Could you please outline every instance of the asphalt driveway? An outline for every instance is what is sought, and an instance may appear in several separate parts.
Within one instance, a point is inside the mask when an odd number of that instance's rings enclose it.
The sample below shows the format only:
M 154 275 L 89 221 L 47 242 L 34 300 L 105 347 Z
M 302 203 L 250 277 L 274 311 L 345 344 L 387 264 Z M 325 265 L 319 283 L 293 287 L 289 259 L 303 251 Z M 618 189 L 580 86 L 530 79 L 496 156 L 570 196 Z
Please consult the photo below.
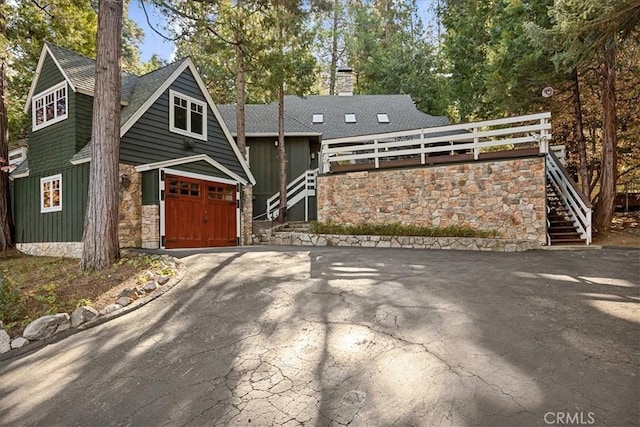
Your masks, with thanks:
M 0 425 L 91 426 L 332 425 L 470 426 L 475 425 L 637 425 L 640 418 L 640 250 L 541 251 L 514 253 L 327 248 L 252 248 L 191 254 L 177 252 L 190 267 L 186 278 L 164 296 L 129 314 L 17 358 L 0 362 Z

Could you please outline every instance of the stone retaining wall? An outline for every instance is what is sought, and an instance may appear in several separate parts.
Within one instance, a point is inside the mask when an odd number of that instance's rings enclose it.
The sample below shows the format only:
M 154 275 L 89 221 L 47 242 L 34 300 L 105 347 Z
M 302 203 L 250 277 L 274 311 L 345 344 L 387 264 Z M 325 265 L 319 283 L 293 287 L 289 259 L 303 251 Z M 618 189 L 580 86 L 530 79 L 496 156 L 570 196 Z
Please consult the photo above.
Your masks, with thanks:
M 526 158 L 484 161 L 407 169 L 391 169 L 322 175 L 318 177 L 318 221 L 323 222 L 332 222 L 340 224 L 382 224 L 395 223 L 428 227 L 467 226 L 478 230 L 497 231 L 503 239 L 532 240 L 544 244 L 546 240 L 545 191 L 545 165 L 543 157 Z
M 253 240 L 253 193 L 251 185 L 245 185 L 240 192 L 240 197 L 242 198 L 241 223 L 241 245 L 245 246 L 247 245 L 251 245 Z
M 56 257 L 79 258 L 82 256 L 83 242 L 38 242 L 36 243 L 17 243 L 16 247 L 19 251 L 29 255 L 38 256 L 52 256 Z
M 540 242 L 529 240 L 503 239 L 451 237 L 390 236 L 347 235 L 321 234 L 323 235 L 297 232 L 284 233 L 280 232 L 273 235 L 275 245 L 296 246 L 327 246 L 360 247 L 401 248 L 426 249 L 441 249 L 510 252 L 523 251 L 541 248 Z

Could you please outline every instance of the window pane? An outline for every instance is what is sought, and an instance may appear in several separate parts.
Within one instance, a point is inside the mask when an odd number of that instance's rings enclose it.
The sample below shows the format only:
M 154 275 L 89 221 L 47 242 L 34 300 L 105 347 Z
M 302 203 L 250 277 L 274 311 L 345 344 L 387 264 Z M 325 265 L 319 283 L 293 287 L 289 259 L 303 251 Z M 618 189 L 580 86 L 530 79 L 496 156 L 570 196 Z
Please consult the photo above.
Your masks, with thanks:
M 175 104 L 174 109 L 174 127 L 185 130 L 187 130 L 187 113 L 186 109 L 181 107 Z
M 36 110 L 36 125 L 39 125 L 43 123 L 44 121 L 44 107 L 40 107 L 40 108 Z
M 169 182 L 169 193 L 174 194 L 178 194 L 178 181 L 173 180 Z
M 49 182 L 44 182 L 43 185 L 43 205 L 46 209 L 47 208 L 51 206 L 51 183 Z
M 199 184 L 192 183 L 190 187 L 191 187 L 190 194 L 192 196 L 199 196 Z
M 203 135 L 203 118 L 202 114 L 194 111 L 192 111 L 191 114 L 191 132 Z
M 189 183 L 183 182 L 181 182 L 180 185 L 180 194 L 185 195 L 189 195 Z

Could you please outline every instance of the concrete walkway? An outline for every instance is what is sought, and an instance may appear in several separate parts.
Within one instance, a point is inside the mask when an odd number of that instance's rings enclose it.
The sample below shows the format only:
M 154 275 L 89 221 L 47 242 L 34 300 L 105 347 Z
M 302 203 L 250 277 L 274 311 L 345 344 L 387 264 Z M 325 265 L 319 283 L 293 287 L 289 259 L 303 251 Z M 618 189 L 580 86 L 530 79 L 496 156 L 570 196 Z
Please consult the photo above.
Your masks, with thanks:
M 0 363 L 0 426 L 132 425 L 136 426 L 293 425 L 510 426 L 576 424 L 635 426 L 640 418 L 640 284 L 640 250 L 620 250 L 507 253 L 329 248 L 312 249 L 252 248 L 180 254 L 191 269 L 184 281 L 162 297 L 132 313 L 20 357 Z

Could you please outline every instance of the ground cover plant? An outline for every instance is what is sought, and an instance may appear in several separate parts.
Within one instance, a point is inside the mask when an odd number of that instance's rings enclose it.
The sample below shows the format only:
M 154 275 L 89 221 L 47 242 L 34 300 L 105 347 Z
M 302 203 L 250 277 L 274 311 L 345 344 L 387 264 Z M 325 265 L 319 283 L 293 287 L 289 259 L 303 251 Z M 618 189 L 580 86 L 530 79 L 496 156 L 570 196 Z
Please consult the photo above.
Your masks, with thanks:
M 29 256 L 14 250 L 0 253 L 0 319 L 10 336 L 18 336 L 30 322 L 44 315 L 65 312 L 70 314 L 76 308 L 83 305 L 90 305 L 106 292 L 140 272 L 159 265 L 159 258 L 150 256 L 134 254 L 126 255 L 108 269 L 89 272 L 80 272 L 77 259 Z

